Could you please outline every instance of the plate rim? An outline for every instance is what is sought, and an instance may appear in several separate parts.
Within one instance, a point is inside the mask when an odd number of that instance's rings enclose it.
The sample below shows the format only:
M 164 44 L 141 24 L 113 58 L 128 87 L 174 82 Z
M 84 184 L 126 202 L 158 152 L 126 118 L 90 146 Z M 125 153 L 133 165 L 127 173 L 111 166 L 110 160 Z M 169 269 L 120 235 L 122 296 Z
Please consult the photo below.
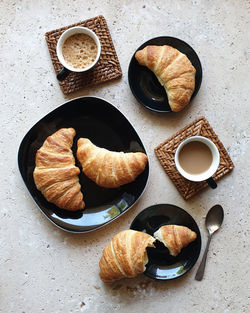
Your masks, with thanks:
M 194 222 L 198 230 L 197 238 L 199 241 L 199 250 L 196 258 L 194 263 L 193 264 L 187 271 L 183 273 L 178 276 L 169 278 L 165 277 L 156 277 L 147 273 L 147 270 L 144 271 L 143 274 L 148 277 L 154 280 L 160 281 L 164 281 L 173 280 L 177 279 L 185 275 L 190 272 L 190 271 L 194 266 L 196 264 L 201 252 L 202 242 L 201 233 L 197 223 L 190 213 L 185 210 L 182 208 L 174 204 L 168 203 L 157 203 L 147 207 L 137 214 L 133 220 L 130 225 L 130 229 L 136 230 L 132 228 L 131 228 L 135 220 L 139 216 L 148 209 L 149 209 L 153 207 L 165 205 L 170 205 L 173 207 L 175 207 L 183 211 L 191 217 L 191 218 Z
M 141 44 L 135 51 L 132 56 L 129 63 L 128 70 L 128 80 L 130 89 L 132 93 L 135 98 L 141 105 L 150 110 L 153 112 L 160 113 L 177 113 L 179 112 L 174 112 L 170 109 L 171 110 L 162 110 L 154 109 L 151 107 L 145 104 L 141 101 L 138 98 L 133 88 L 131 88 L 130 76 L 131 70 L 130 70 L 132 62 L 135 58 L 135 53 L 143 47 L 144 45 L 153 40 L 163 38 L 170 38 L 178 41 L 189 47 L 195 54 L 197 58 L 200 68 L 200 79 L 195 96 L 196 96 L 200 89 L 203 77 L 203 71 L 201 62 L 199 57 L 195 50 L 189 44 L 183 40 L 176 37 L 170 36 L 158 36 L 150 39 Z M 192 94 L 191 98 L 191 100 L 193 96 Z
M 117 108 L 114 104 L 103 98 L 90 95 L 86 96 L 80 96 L 66 101 L 59 105 L 54 109 L 50 111 L 41 118 L 34 124 L 29 129 L 22 138 L 19 145 L 17 155 L 17 163 L 19 172 L 22 178 L 22 180 L 31 198 L 38 208 L 41 213 L 53 224 L 60 229 L 69 233 L 73 233 L 80 234 L 92 232 L 99 229 L 104 227 L 120 217 L 134 207 L 140 199 L 144 193 L 148 185 L 150 173 L 150 162 L 149 155 L 136 129 L 129 119 L 125 115 L 121 110 Z M 124 117 L 132 127 L 138 136 L 140 140 L 145 151 L 145 153 L 148 157 L 148 173 L 146 182 L 141 193 L 132 205 L 110 220 L 92 229 L 84 230 L 74 230 L 66 228 L 52 220 L 38 204 L 32 195 L 26 183 L 22 172 L 20 167 L 21 149 L 24 143 L 26 138 L 33 128 L 39 124 L 39 122 L 55 111 L 61 108 L 68 103 L 77 100 L 84 99 L 89 98 L 101 100 L 107 103 L 120 113 Z

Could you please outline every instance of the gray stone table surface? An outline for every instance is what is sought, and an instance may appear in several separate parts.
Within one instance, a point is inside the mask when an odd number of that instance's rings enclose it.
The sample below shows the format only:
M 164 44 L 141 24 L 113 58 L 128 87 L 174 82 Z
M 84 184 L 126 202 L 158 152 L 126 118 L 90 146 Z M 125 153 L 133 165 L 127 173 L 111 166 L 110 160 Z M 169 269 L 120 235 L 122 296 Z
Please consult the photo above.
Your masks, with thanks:
M 183 0 L 141 1 L 71 0 L 48 1 L 0 0 L 0 64 L 1 112 L 0 116 L 1 134 L 0 243 L 0 312 L 30 313 L 50 312 L 167 312 L 171 313 L 196 312 L 250 312 L 249 224 L 250 212 L 250 161 L 249 157 L 250 123 L 250 1 Z M 69 99 L 87 95 L 99 96 L 110 102 L 127 116 L 138 132 L 148 152 L 151 164 L 149 181 L 145 192 L 138 203 L 124 215 L 104 228 L 87 234 L 71 234 L 58 229 L 43 216 L 31 198 L 20 176 L 17 164 L 17 154 L 20 142 L 28 130 L 42 117 Z M 172 203 L 184 208 L 194 217 L 200 227 L 203 243 L 201 252 L 204 251 L 207 236 L 204 224 L 205 215 L 212 205 L 219 203 L 225 208 L 225 218 L 222 229 L 216 234 L 211 243 L 204 280 L 200 282 L 193 280 L 201 257 L 191 271 L 183 278 L 166 282 L 158 282 L 141 275 L 136 278 L 122 280 L 108 287 L 100 281 L 98 263 L 103 249 L 114 234 L 129 227 L 130 223 L 141 210 L 155 203 Z M 142 107 L 134 98 L 129 88 L 127 75 L 129 60 L 138 46 L 147 40 L 159 36 L 174 36 L 187 42 L 198 52 L 203 68 L 203 82 L 198 95 L 186 109 L 177 114 L 156 114 Z M 44 37 L 45 32 L 101 14 L 106 18 L 123 71 L 123 77 L 119 80 L 82 90 L 65 98 L 57 82 Z M 207 189 L 188 201 L 183 200 L 161 167 L 152 149 L 185 125 L 201 115 L 206 117 L 227 149 L 235 165 L 233 172 L 220 181 L 216 190 Z

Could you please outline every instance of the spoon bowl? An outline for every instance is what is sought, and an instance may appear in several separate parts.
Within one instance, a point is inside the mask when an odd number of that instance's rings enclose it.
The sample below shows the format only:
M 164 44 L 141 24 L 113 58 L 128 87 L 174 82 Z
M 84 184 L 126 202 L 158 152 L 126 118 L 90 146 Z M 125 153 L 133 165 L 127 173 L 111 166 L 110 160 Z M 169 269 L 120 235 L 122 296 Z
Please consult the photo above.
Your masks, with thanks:
M 222 205 L 216 205 L 212 207 L 207 214 L 205 222 L 205 224 L 210 235 L 211 235 L 220 228 L 224 218 L 224 212 L 222 207 L 220 206 Z
M 195 277 L 195 279 L 199 281 L 203 279 L 208 250 L 212 236 L 216 231 L 220 228 L 224 218 L 224 212 L 222 206 L 217 204 L 212 207 L 207 214 L 205 221 L 205 224 L 209 234 L 207 243 L 202 260 Z

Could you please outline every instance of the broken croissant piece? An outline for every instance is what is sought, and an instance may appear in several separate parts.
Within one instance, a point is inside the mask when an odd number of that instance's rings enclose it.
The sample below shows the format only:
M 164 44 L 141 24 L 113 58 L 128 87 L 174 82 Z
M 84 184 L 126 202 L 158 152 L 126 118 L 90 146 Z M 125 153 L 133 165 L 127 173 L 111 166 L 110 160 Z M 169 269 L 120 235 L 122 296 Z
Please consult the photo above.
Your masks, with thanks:
M 146 250 L 147 247 L 154 247 L 153 242 L 156 240 L 151 236 L 142 232 L 131 230 L 125 230 L 115 235 L 110 243 L 104 248 L 102 256 L 99 263 L 100 271 L 100 277 L 104 283 L 111 283 L 116 280 L 124 278 L 132 278 L 145 271 L 145 266 L 148 262 L 148 258 Z
M 83 173 L 98 185 L 102 187 L 111 188 L 116 188 L 122 185 L 127 184 L 135 180 L 138 175 L 142 173 L 146 166 L 148 160 L 146 154 L 139 152 L 132 153 L 116 152 L 110 151 L 106 149 L 98 147 L 92 143 L 89 139 L 83 138 L 78 139 L 77 157 L 81 164 Z
M 33 173 L 34 182 L 38 190 L 40 190 L 43 195 L 46 199 L 48 201 L 63 209 L 73 211 L 79 210 L 84 208 L 83 196 L 81 192 L 78 175 L 80 172 L 79 168 L 75 166 L 75 160 L 71 149 L 75 132 L 74 128 L 61 128 L 45 140 L 42 146 L 37 152 L 35 162 L 36 166 Z
M 170 253 L 172 256 L 176 256 L 180 253 L 181 249 L 185 247 L 190 243 L 195 240 L 197 236 L 196 233 L 189 229 L 188 227 L 175 225 L 166 225 L 161 227 L 154 233 L 154 237 L 160 241 L 168 248 Z
M 148 67 L 152 71 L 153 71 L 161 85 L 164 87 L 167 94 L 170 107 L 172 111 L 177 112 L 181 110 L 189 103 L 195 88 L 195 77 L 196 71 L 187 56 L 176 49 L 170 46 L 165 45 L 163 46 L 152 46 L 148 45 L 143 49 L 136 52 L 135 57 L 139 63 L 139 64 Z

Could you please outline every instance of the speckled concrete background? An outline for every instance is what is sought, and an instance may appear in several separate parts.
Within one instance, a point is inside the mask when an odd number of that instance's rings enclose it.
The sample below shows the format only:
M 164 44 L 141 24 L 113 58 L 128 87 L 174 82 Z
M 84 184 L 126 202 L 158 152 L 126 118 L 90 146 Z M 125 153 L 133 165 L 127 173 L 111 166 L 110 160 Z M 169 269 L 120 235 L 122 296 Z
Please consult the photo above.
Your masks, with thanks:
M 250 1 L 183 0 L 141 1 L 64 1 L 5 1 L 0 1 L 0 17 L 1 116 L 1 145 L 0 276 L 0 312 L 33 312 L 150 312 L 196 312 L 250 312 L 249 229 L 250 207 L 249 203 L 250 177 L 249 145 L 250 137 L 250 71 Z M 125 114 L 135 127 L 142 139 L 149 154 L 151 165 L 149 183 L 141 200 L 127 213 L 103 229 L 83 235 L 69 234 L 58 229 L 41 214 L 26 190 L 17 167 L 17 151 L 23 136 L 39 119 L 68 99 L 83 95 L 93 95 L 102 97 L 111 102 Z M 226 209 L 223 227 L 215 236 L 211 244 L 204 281 L 200 282 L 194 280 L 199 261 L 190 273 L 179 280 L 162 283 L 152 281 L 142 275 L 135 279 L 121 281 L 111 286 L 105 286 L 98 278 L 98 262 L 103 248 L 116 232 L 127 229 L 135 216 L 144 208 L 155 203 L 172 203 L 184 208 L 195 218 L 201 230 L 203 240 L 202 253 L 206 239 L 204 218 L 209 208 L 218 202 Z M 197 51 L 203 66 L 204 76 L 200 91 L 189 107 L 178 114 L 155 114 L 145 109 L 137 103 L 129 89 L 127 75 L 128 64 L 135 49 L 146 40 L 161 35 L 178 37 L 189 43 Z M 60 91 L 49 56 L 44 37 L 46 31 L 93 17 L 100 14 L 105 16 L 114 42 L 124 75 L 121 80 L 79 92 L 66 99 Z M 235 164 L 235 170 L 219 183 L 217 190 L 206 190 L 191 200 L 184 201 L 163 171 L 153 152 L 153 148 L 176 131 L 200 115 L 205 115 L 228 150 Z

